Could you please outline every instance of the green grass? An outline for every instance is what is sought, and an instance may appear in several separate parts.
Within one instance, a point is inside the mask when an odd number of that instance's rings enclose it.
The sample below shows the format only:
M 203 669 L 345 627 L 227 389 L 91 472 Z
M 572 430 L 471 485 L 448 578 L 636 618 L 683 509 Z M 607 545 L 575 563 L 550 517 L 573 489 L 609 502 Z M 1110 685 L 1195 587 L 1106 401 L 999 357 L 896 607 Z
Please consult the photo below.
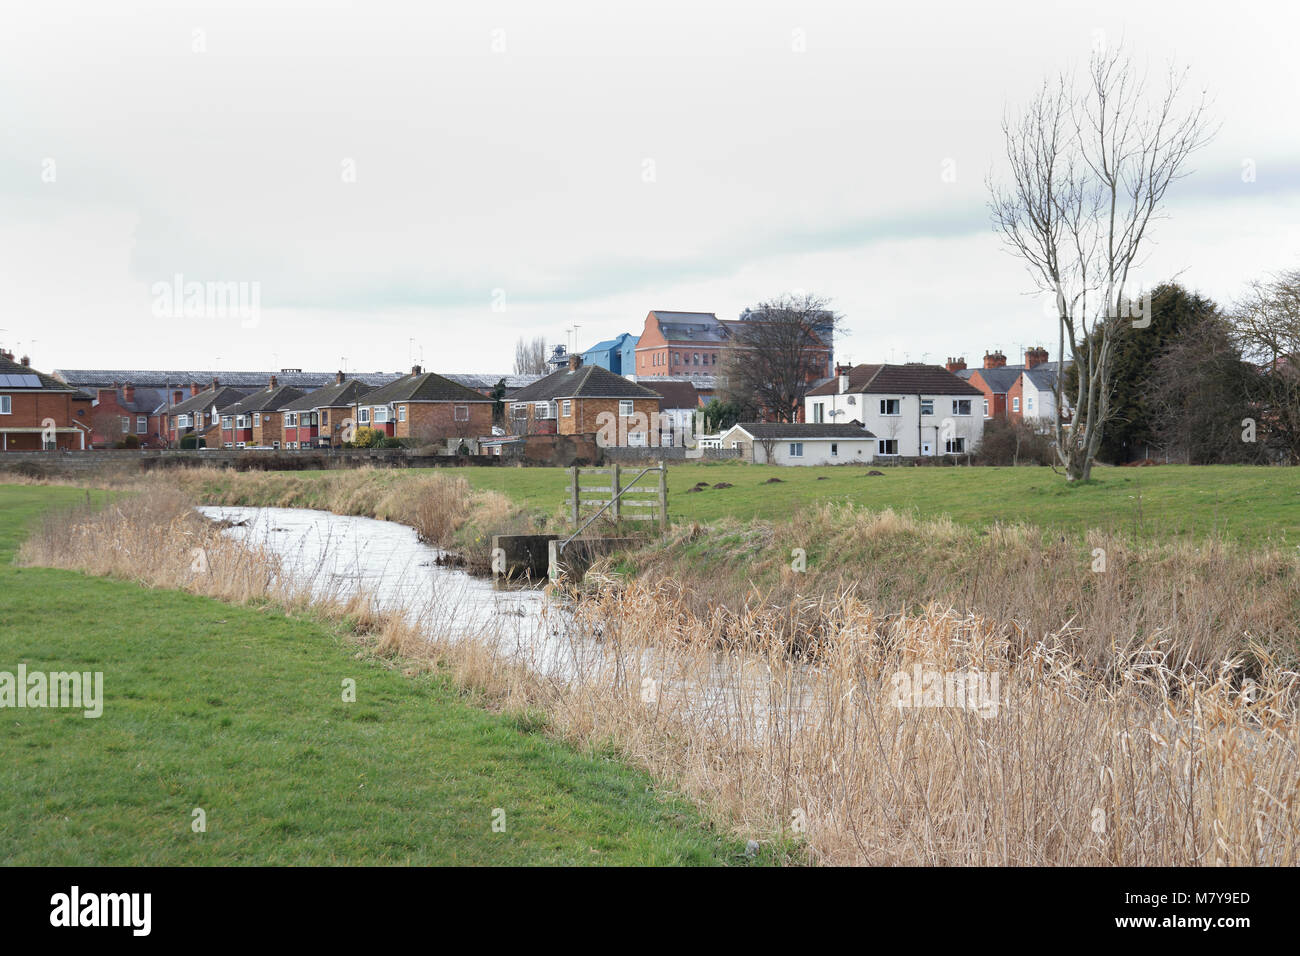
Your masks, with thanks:
M 712 522 L 723 517 L 781 519 L 800 507 L 827 501 L 846 501 L 871 508 L 913 511 L 923 517 L 948 516 L 960 523 L 974 526 L 1018 522 L 1075 533 L 1098 529 L 1128 535 L 1139 540 L 1219 536 L 1251 546 L 1271 542 L 1288 546 L 1300 544 L 1300 469 L 1238 466 L 1165 466 L 1142 468 L 1097 467 L 1090 483 L 1072 487 L 1048 468 L 888 467 L 882 477 L 865 477 L 866 468 L 757 466 L 726 463 L 697 463 L 669 467 L 670 512 L 674 521 Z M 458 471 L 476 487 L 501 490 L 526 507 L 559 514 L 566 487 L 566 473 L 560 469 L 465 468 Z M 687 492 L 700 481 L 733 484 L 731 488 Z M 771 477 L 781 478 L 781 483 L 763 484 Z
M 0 774 L 0 861 L 9 864 L 193 865 L 206 864 L 708 864 L 745 862 L 741 844 L 712 832 L 687 803 L 657 792 L 648 776 L 599 754 L 582 754 L 546 736 L 540 715 L 498 716 L 469 705 L 438 676 L 408 677 L 359 652 L 336 629 L 311 617 L 290 617 L 271 607 L 237 607 L 179 592 L 147 590 L 123 581 L 11 565 L 17 541 L 45 509 L 85 499 L 85 491 L 60 487 L 0 486 L 0 669 L 103 671 L 105 708 L 97 720 L 73 710 L 4 708 L 0 714 L 5 759 Z M 356 680 L 356 703 L 342 701 L 345 678 Z M 206 813 L 206 833 L 191 829 L 196 807 Z M 493 811 L 505 810 L 505 832 L 493 832 Z

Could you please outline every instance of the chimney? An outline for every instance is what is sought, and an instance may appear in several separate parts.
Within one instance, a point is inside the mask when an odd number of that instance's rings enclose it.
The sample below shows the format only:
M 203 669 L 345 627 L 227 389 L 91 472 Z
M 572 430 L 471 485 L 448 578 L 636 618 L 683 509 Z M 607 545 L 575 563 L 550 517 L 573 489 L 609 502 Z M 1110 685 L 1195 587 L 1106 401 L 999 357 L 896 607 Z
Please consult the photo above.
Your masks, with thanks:
M 946 367 L 948 371 L 954 373 L 966 369 L 967 365 L 964 356 L 955 358 L 950 356 L 947 360 Z
M 412 366 L 410 375 L 418 375 L 423 374 L 422 367 L 418 364 Z
M 843 370 L 837 369 L 838 375 L 838 392 L 842 394 L 848 391 L 849 387 L 849 375 L 847 370 Z
M 200 391 L 200 389 L 197 383 L 192 380 L 189 386 L 190 397 L 198 395 Z
M 339 370 L 336 374 L 336 384 L 341 384 L 345 381 L 345 377 L 343 371 Z
M 277 385 L 277 376 L 273 374 L 269 376 L 268 389 L 274 389 Z
M 217 378 L 213 377 L 211 381 L 211 389 L 215 391 L 219 386 L 219 382 Z
M 835 376 L 847 375 L 851 370 L 853 366 L 846 364 L 835 364 Z
M 12 351 L 6 349 L 0 348 L 0 359 L 12 361 L 14 357 Z
M 132 383 L 128 382 L 123 387 L 123 394 L 125 403 L 129 405 L 134 402 L 135 387 Z
M 173 404 L 179 404 L 183 401 L 183 397 L 184 393 L 182 389 L 175 389 L 173 397 Z
M 988 369 L 1003 367 L 1006 365 L 1006 356 L 998 350 L 993 352 L 985 354 L 983 368 Z
M 582 364 L 582 355 L 575 353 L 568 355 L 568 368 L 571 372 L 577 370 Z
M 1036 346 L 1026 351 L 1025 356 L 1025 364 L 1027 369 L 1031 369 L 1048 361 L 1049 357 L 1048 351 L 1040 346 Z
M 20 364 L 25 367 L 30 367 L 30 357 L 27 355 L 23 355 L 20 360 Z

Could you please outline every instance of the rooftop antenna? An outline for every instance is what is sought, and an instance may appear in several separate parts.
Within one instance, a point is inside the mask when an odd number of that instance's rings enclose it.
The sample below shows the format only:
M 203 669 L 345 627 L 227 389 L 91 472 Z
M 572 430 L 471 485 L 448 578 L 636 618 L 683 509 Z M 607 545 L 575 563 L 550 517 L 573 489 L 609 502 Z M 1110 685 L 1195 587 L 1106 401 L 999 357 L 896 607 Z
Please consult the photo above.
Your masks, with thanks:
M 347 365 L 348 361 L 347 357 L 341 357 L 341 361 L 343 365 L 343 370 L 346 375 L 347 369 Z

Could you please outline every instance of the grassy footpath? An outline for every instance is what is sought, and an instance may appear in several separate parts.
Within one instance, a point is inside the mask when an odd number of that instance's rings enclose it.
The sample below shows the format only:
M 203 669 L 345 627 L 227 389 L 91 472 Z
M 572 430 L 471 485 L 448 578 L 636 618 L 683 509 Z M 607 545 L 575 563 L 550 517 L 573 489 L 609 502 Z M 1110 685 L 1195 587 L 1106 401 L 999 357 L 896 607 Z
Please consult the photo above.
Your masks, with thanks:
M 0 862 L 11 864 L 708 864 L 744 862 L 741 846 L 708 830 L 689 806 L 656 793 L 649 777 L 598 755 L 581 755 L 538 732 L 532 721 L 494 715 L 465 704 L 437 675 L 409 677 L 364 654 L 328 624 L 264 608 L 235 607 L 204 598 L 62 571 L 13 567 L 13 549 L 45 509 L 86 499 L 79 488 L 0 485 L 0 671 L 92 670 L 104 672 L 104 713 L 96 720 L 71 710 L 0 709 L 5 758 L 0 773 Z M 356 703 L 342 702 L 343 679 L 356 680 Z M 207 831 L 191 830 L 195 807 L 206 812 Z M 505 832 L 493 832 L 493 810 L 505 810 Z

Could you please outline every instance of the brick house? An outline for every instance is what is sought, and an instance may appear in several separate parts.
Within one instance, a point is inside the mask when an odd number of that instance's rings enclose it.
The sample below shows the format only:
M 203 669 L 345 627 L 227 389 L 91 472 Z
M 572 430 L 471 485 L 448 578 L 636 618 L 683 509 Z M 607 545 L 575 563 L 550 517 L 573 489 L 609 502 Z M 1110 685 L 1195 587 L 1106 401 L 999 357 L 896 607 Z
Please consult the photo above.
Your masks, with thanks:
M 159 448 L 168 445 L 168 418 L 170 404 L 166 390 L 151 388 L 138 388 L 128 382 L 122 385 L 114 383 L 112 387 L 96 389 L 96 397 L 92 414 L 92 443 L 97 447 L 110 447 L 129 436 L 135 436 L 141 448 Z
M 340 370 L 333 384 L 312 391 L 282 406 L 284 448 L 292 449 L 342 446 L 347 422 L 354 422 L 353 405 L 375 388 L 355 379 L 347 379 Z
M 550 434 L 571 435 L 603 433 L 607 444 L 659 447 L 661 429 L 672 427 L 660 422 L 661 396 L 647 387 L 631 381 L 598 366 L 583 366 L 581 356 L 569 355 L 568 367 L 552 373 L 513 395 L 508 408 L 507 427 L 513 434 Z
M 221 415 L 221 446 L 226 448 L 261 447 L 281 448 L 283 442 L 283 406 L 303 397 L 304 393 L 300 389 L 278 384 L 276 375 L 270 375 L 267 387 L 222 410 Z
M 1000 417 L 1016 422 L 1051 417 L 1056 404 L 1052 391 L 1060 362 L 1050 362 L 1048 350 L 1039 346 L 1025 350 L 1024 364 L 1008 365 L 1006 357 L 999 349 L 985 354 L 982 369 L 967 369 L 964 359 L 948 359 L 948 369 L 969 382 L 983 393 L 983 414 L 986 419 Z M 1069 419 L 1068 409 L 1064 419 Z
M 89 447 L 92 433 L 92 396 L 49 375 L 32 369 L 26 356 L 16 362 L 12 352 L 0 349 L 0 451 L 53 449 L 80 450 Z
M 202 440 L 204 447 L 213 448 L 221 447 L 221 412 L 243 400 L 249 394 L 244 390 L 221 385 L 214 377 L 208 389 L 200 390 L 197 384 L 191 383 L 190 388 L 191 396 L 183 401 L 174 403 L 168 415 L 168 438 L 171 445 L 177 446 L 186 435 L 195 434 Z
M 472 449 L 477 446 L 477 437 L 491 434 L 494 402 L 490 397 L 442 376 L 425 371 L 417 364 L 409 375 L 358 397 L 352 407 L 356 427 L 374 427 L 390 437 L 428 444 L 463 443 Z

